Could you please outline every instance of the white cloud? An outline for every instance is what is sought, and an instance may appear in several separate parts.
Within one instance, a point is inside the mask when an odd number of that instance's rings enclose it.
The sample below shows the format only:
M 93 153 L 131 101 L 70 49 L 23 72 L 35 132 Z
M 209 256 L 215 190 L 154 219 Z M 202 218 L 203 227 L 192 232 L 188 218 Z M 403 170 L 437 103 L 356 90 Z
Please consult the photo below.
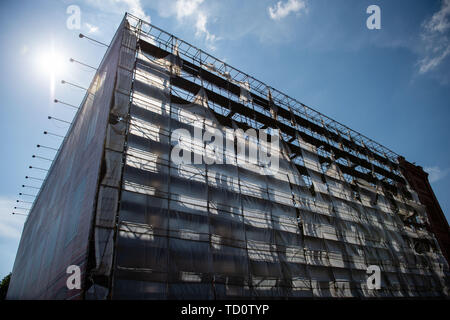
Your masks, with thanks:
M 444 32 L 450 28 L 450 20 L 449 22 L 448 17 L 450 14 L 450 0 L 443 0 L 442 2 L 442 6 L 440 10 L 432 16 L 432 18 L 426 22 L 425 27 L 430 30 L 439 32 L 443 33 Z
M 208 46 L 214 50 L 215 48 L 214 44 L 219 38 L 208 30 L 207 25 L 209 19 L 209 15 L 208 11 L 204 7 L 200 9 L 200 5 L 205 1 L 203 0 L 177 0 L 171 12 L 164 14 L 167 16 L 175 15 L 177 19 L 180 23 L 193 24 L 195 27 L 195 35 L 198 37 L 204 37 Z
M 93 33 L 99 32 L 98 31 L 99 28 L 97 26 L 89 24 L 90 23 L 85 23 L 85 25 L 88 31 L 87 32 L 92 34 Z
M 15 205 L 15 200 L 3 197 L 0 197 L 0 238 L 16 239 L 16 240 L 20 239 L 21 234 L 22 230 L 26 217 L 19 215 L 12 215 L 13 209 Z
M 306 9 L 306 2 L 303 0 L 289 0 L 286 2 L 278 1 L 277 4 L 272 7 L 268 8 L 270 18 L 274 20 L 280 20 L 285 17 L 291 13 L 298 12 Z
M 210 33 L 206 28 L 207 18 L 206 14 L 200 12 L 197 17 L 196 28 L 196 35 L 200 37 L 203 33 L 205 35 L 206 41 L 210 43 L 210 46 L 213 46 L 213 43 L 218 39 L 215 35 Z
M 437 166 L 432 166 L 434 167 L 428 167 L 424 168 L 424 172 L 425 170 L 429 175 L 429 179 L 430 183 L 433 183 L 438 181 L 442 179 L 447 176 L 447 175 L 450 171 L 450 169 L 442 169 Z
M 177 0 L 175 1 L 159 0 L 148 3 L 149 8 L 155 9 L 161 17 L 168 18 L 174 17 L 182 25 L 191 28 L 193 27 L 197 37 L 203 37 L 206 43 L 211 49 L 215 48 L 214 44 L 219 39 L 216 35 L 212 33 L 208 27 L 208 23 L 210 16 L 210 12 L 205 5 L 205 0 Z M 123 14 L 126 11 L 151 23 L 150 17 L 146 15 L 140 0 L 85 0 L 88 4 L 99 9 L 105 13 Z
M 175 4 L 176 13 L 177 19 L 180 19 L 187 16 L 190 16 L 197 13 L 198 11 L 198 6 L 205 0 L 177 0 Z
M 146 15 L 142 6 L 140 0 L 116 0 L 116 2 L 124 2 L 127 6 L 128 4 L 128 12 L 138 17 L 139 18 L 143 19 L 148 22 L 152 21 L 151 20 L 150 16 Z
M 436 55 L 432 55 L 432 54 L 428 55 L 424 58 L 419 61 L 419 65 L 420 65 L 419 69 L 419 73 L 423 74 L 428 72 L 436 68 L 450 53 L 450 47 L 447 47 L 444 52 L 440 52 Z M 441 50 L 437 50 L 433 52 L 440 51 Z
M 150 16 L 146 14 L 144 10 L 140 0 L 87 0 L 86 2 L 90 5 L 99 9 L 105 12 L 113 13 L 118 14 L 123 14 L 127 12 L 135 16 L 144 20 L 145 21 L 150 22 L 151 20 Z
M 418 62 L 420 74 L 424 74 L 437 68 L 450 54 L 450 40 L 449 36 L 450 24 L 450 0 L 443 0 L 442 5 L 440 10 L 434 14 L 431 18 L 426 20 L 422 25 L 422 31 L 420 36 L 422 41 L 424 50 L 423 54 L 424 56 Z

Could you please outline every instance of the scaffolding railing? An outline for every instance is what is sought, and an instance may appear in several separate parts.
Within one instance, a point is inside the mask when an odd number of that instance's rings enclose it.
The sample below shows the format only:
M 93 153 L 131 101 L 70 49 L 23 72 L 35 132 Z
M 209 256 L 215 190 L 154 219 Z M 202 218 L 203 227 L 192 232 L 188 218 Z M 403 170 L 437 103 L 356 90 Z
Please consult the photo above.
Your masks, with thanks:
M 179 38 L 131 14 L 126 13 L 126 17 L 132 29 L 138 33 L 140 37 L 160 48 L 173 52 L 175 45 L 180 57 L 201 67 L 206 67 L 208 71 L 212 71 L 226 80 L 238 83 L 248 83 L 249 87 L 249 91 L 261 97 L 267 97 L 267 90 L 270 90 L 273 102 L 288 111 L 291 109 L 299 116 L 311 121 L 321 127 L 325 126 L 329 130 L 333 130 L 341 136 L 348 137 L 361 148 L 366 148 L 380 156 L 387 159 L 393 163 L 398 164 L 397 158 L 401 156 L 388 148 L 343 124 L 329 117 L 297 100 L 237 69 Z

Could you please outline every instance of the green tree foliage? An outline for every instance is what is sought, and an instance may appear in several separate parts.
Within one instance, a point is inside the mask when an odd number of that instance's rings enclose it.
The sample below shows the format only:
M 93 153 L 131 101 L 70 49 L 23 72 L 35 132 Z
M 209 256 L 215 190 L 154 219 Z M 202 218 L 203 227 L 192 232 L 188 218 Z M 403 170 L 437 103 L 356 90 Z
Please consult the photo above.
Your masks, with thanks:
M 4 277 L 0 284 L 0 300 L 5 300 L 9 285 L 11 276 L 11 273 L 8 274 L 8 275 Z

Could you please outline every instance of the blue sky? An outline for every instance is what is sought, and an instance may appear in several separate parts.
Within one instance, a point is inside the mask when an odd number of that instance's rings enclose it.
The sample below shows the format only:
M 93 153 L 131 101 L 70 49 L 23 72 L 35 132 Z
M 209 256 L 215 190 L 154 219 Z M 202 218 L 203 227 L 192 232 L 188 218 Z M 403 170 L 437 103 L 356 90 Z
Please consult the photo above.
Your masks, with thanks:
M 46 119 L 48 115 L 70 121 L 75 112 L 51 101 L 55 98 L 77 105 L 81 102 L 83 91 L 60 83 L 61 78 L 88 87 L 93 71 L 67 61 L 71 57 L 97 67 L 106 49 L 77 36 L 81 32 L 108 44 L 126 11 L 150 20 L 153 24 L 211 53 L 222 60 L 358 131 L 422 166 L 429 172 L 432 186 L 449 221 L 450 215 L 450 130 L 448 124 L 450 113 L 450 0 L 395 1 L 361 0 L 281 0 L 224 1 L 214 0 L 118 0 L 52 1 L 1 1 L 0 20 L 2 49 L 0 55 L 2 114 L 0 125 L 3 134 L 2 145 L 0 192 L 0 278 L 11 271 L 25 217 L 11 215 L 16 199 L 29 200 L 25 197 L 18 197 L 19 192 L 35 193 L 35 189 L 22 189 L 21 184 L 39 186 L 39 181 L 26 180 L 24 176 L 43 177 L 43 172 L 28 169 L 29 165 L 47 168 L 50 162 L 31 158 L 33 153 L 50 159 L 55 153 L 36 148 L 36 143 L 57 148 L 61 139 L 42 134 L 43 130 L 64 135 L 67 125 Z M 381 30 L 369 30 L 366 26 L 366 8 L 373 3 L 381 8 Z M 77 5 L 81 11 L 81 30 L 67 29 L 67 7 Z M 53 78 L 42 66 L 53 48 L 55 53 L 50 64 L 59 67 Z

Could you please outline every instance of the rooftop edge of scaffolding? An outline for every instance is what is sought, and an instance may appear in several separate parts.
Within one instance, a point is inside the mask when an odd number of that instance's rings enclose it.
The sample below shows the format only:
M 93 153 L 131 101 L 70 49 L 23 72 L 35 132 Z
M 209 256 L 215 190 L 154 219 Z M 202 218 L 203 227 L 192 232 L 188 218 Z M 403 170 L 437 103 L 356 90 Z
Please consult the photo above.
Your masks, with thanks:
M 362 147 L 366 147 L 384 157 L 397 164 L 399 155 L 390 149 L 337 121 L 332 119 L 320 112 L 268 85 L 241 71 L 220 60 L 200 49 L 164 30 L 127 12 L 126 11 L 125 17 L 133 28 L 137 28 L 140 24 L 139 32 L 143 34 L 164 47 L 173 46 L 172 40 L 175 39 L 178 45 L 183 44 L 189 49 L 179 52 L 183 55 L 199 63 L 199 65 L 212 64 L 217 71 L 229 72 L 228 73 L 234 72 L 233 80 L 242 82 L 247 81 L 254 92 L 264 96 L 265 92 L 262 90 L 270 89 L 272 94 L 272 100 L 281 106 L 293 108 L 299 114 L 319 125 L 325 125 L 335 130 L 344 136 L 348 135 Z M 194 52 L 190 57 L 187 53 L 190 49 Z M 148 26 L 148 31 L 146 31 L 144 26 Z M 135 25 L 130 22 L 135 20 Z M 304 108 L 302 111 L 299 107 Z M 157 30 L 152 34 L 151 32 Z

